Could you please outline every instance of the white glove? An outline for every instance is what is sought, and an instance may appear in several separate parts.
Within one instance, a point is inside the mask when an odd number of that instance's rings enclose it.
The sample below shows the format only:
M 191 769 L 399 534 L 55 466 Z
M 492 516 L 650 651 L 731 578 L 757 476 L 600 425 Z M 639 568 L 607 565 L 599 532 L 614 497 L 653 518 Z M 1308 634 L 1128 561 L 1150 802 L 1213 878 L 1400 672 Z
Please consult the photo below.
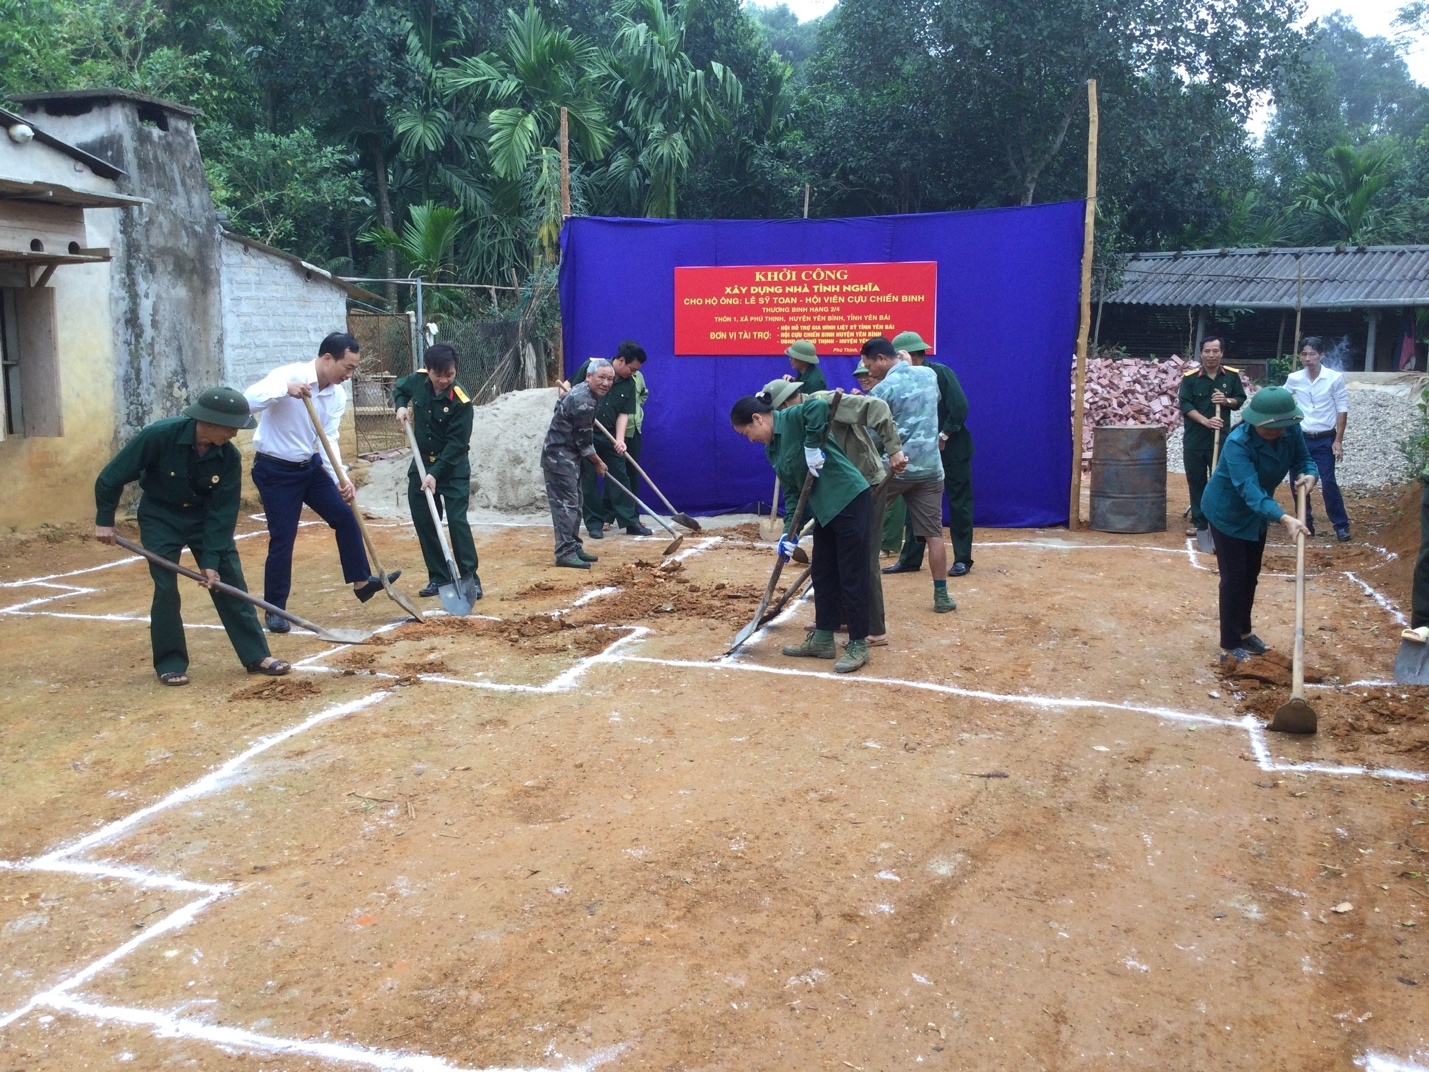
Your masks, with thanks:
M 825 463 L 825 457 L 824 453 L 821 449 L 814 447 L 805 447 L 804 451 L 807 468 L 817 477 L 820 475 L 820 471 Z
M 799 545 L 799 537 L 786 535 L 779 540 L 777 546 L 777 554 L 781 561 L 789 561 L 793 552 Z

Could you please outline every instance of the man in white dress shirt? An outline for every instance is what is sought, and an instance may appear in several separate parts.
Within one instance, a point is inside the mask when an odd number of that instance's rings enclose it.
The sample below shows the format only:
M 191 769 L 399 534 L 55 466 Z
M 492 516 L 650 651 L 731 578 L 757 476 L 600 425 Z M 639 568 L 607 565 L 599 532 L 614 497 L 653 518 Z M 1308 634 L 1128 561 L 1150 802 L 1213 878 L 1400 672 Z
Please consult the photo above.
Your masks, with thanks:
M 1302 430 L 1309 452 L 1319 471 L 1325 509 L 1339 541 L 1348 541 L 1351 537 L 1349 521 L 1335 476 L 1335 463 L 1343 457 L 1343 439 L 1348 413 L 1348 396 L 1343 374 L 1322 364 L 1324 346 L 1320 337 L 1310 336 L 1300 342 L 1300 358 L 1303 368 L 1290 374 L 1285 385 L 1304 414 Z M 1307 503 L 1307 524 L 1314 535 L 1314 520 L 1311 505 Z
M 285 609 L 291 586 L 292 554 L 302 508 L 309 505 L 335 532 L 343 573 L 359 600 L 365 602 L 381 589 L 381 580 L 371 574 L 361 532 L 350 507 L 357 492 L 344 473 L 333 472 L 302 399 L 310 398 L 336 453 L 340 423 L 348 401 L 343 386 L 359 365 L 359 344 L 349 333 L 333 332 L 322 341 L 316 361 L 294 363 L 277 368 L 244 391 L 251 410 L 260 417 L 253 443 L 257 455 L 251 473 L 264 507 L 270 540 L 265 570 L 265 600 Z M 268 615 L 266 623 L 271 632 L 288 632 L 288 621 Z

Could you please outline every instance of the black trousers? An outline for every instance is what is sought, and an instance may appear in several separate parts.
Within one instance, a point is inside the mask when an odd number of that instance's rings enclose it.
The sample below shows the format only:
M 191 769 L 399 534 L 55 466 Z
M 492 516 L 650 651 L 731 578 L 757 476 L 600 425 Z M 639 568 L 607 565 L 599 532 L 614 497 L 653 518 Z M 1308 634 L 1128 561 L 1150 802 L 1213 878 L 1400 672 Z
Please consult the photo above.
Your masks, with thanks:
M 1417 628 L 1429 624 L 1429 483 L 1425 483 L 1421 503 L 1421 542 L 1413 576 L 1411 626 Z
M 816 629 L 835 633 L 843 622 L 847 623 L 849 640 L 865 640 L 869 632 L 869 545 L 872 508 L 872 492 L 864 488 L 827 526 L 816 524 L 813 530 L 813 551 L 811 563 L 811 578 L 814 589 Z
M 1238 647 L 1242 638 L 1252 633 L 1251 615 L 1266 541 L 1264 533 L 1257 541 L 1244 540 L 1225 534 L 1212 525 L 1210 529 L 1215 548 L 1220 575 L 1219 594 L 1220 648 L 1228 650 Z

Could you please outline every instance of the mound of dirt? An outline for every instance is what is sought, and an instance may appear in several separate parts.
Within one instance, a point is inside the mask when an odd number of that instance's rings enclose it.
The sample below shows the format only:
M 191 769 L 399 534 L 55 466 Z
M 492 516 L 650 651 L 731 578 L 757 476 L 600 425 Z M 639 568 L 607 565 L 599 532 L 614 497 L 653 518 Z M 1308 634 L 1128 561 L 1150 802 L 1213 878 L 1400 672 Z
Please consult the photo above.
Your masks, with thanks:
M 542 511 L 548 508 L 540 465 L 540 452 L 559 393 L 553 387 L 505 393 L 489 404 L 475 409 L 470 447 L 472 479 L 471 508 L 514 513 Z M 381 510 L 408 514 L 406 494 L 410 454 L 405 451 L 401 456 L 372 462 L 366 485 L 359 491 L 360 504 Z
M 1242 686 L 1248 681 L 1289 688 L 1291 684 L 1292 662 L 1290 658 L 1278 652 L 1268 650 L 1264 655 L 1237 662 L 1230 668 L 1222 671 L 1222 675 Z M 1308 665 L 1305 668 L 1305 682 L 1315 684 L 1323 682 L 1326 675 L 1321 671 Z
M 285 702 L 293 702 L 321 695 L 321 691 L 313 681 L 305 678 L 267 678 L 233 693 L 229 697 L 230 702 L 254 700 Z
M 590 602 L 566 615 L 566 619 L 579 624 L 626 624 L 651 621 L 667 615 L 698 620 L 743 624 L 752 617 L 763 590 L 751 585 L 732 585 L 722 582 L 702 585 L 688 579 L 682 562 L 672 562 L 664 566 L 641 559 L 611 571 L 610 583 L 619 586 L 623 591 Z
M 1357 752 L 1372 738 L 1375 751 L 1392 755 L 1414 755 L 1422 757 L 1429 753 L 1429 686 L 1396 686 L 1384 688 L 1352 688 L 1318 691 L 1306 698 L 1318 715 L 1320 735 L 1335 739 L 1337 751 Z M 1240 710 L 1268 719 L 1289 698 L 1288 692 L 1264 690 L 1249 694 L 1240 704 Z

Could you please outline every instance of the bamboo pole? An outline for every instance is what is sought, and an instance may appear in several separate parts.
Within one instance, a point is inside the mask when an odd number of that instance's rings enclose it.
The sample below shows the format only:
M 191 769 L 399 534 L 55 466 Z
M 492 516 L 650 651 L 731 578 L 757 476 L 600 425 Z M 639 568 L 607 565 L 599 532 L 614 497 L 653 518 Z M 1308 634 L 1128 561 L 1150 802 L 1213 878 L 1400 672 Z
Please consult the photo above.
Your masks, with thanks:
M 1072 466 L 1068 526 L 1071 531 L 1080 527 L 1080 506 L 1082 451 L 1082 433 L 1087 355 L 1091 316 L 1091 288 L 1097 196 L 1097 158 L 1099 123 L 1096 79 L 1087 81 L 1089 116 L 1087 173 L 1087 192 L 1084 223 L 1084 241 L 1082 257 L 1080 319 L 1076 350 L 1075 379 L 1072 420 Z
M 1292 371 L 1299 367 L 1299 344 L 1301 337 L 1301 326 L 1303 299 L 1303 267 L 1301 256 L 1297 255 L 1297 294 L 1295 332 L 1292 341 L 1292 347 L 1295 354 L 1292 358 Z
M 560 132 L 559 137 L 561 176 L 561 201 L 563 218 L 569 218 L 571 214 L 568 127 L 568 110 L 565 106 L 560 111 Z
M 806 183 L 804 188 L 803 211 L 803 218 L 807 219 L 809 215 L 810 198 L 811 188 L 810 184 Z

